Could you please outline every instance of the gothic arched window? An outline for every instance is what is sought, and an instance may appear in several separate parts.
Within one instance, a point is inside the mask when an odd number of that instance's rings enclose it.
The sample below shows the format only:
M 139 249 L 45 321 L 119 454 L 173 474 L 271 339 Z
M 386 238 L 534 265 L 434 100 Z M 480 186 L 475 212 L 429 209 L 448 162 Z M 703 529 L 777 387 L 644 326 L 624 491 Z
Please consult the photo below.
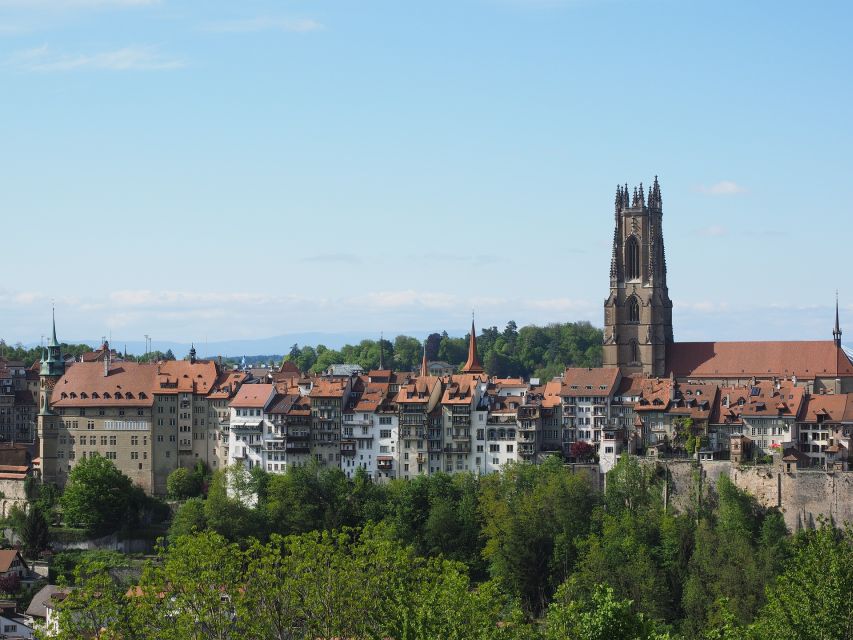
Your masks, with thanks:
M 627 315 L 628 317 L 628 322 L 636 324 L 640 322 L 640 307 L 637 299 L 635 296 L 631 296 L 628 301 L 627 307 L 628 311 Z
M 640 279 L 640 248 L 636 236 L 631 235 L 626 244 L 625 256 L 626 270 L 626 276 L 628 280 Z
M 631 363 L 639 363 L 640 361 L 639 344 L 635 341 L 631 341 L 630 345 L 631 351 Z

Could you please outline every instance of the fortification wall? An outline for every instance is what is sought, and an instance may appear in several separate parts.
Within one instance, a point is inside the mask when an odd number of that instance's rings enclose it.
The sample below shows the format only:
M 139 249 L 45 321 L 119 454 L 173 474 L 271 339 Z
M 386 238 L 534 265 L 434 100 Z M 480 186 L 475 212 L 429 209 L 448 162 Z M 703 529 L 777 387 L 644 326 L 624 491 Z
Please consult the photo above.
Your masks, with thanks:
M 740 466 L 727 461 L 701 462 L 701 476 L 697 478 L 696 469 L 690 461 L 657 461 L 658 468 L 666 468 L 670 480 L 668 501 L 676 509 L 685 511 L 696 499 L 696 479 L 701 483 L 703 499 L 708 499 L 721 475 L 728 475 L 735 485 L 753 495 L 762 506 L 779 508 L 789 529 L 794 532 L 802 528 L 814 527 L 821 516 L 830 519 L 837 524 L 853 523 L 853 472 L 812 470 L 787 473 L 777 466 Z

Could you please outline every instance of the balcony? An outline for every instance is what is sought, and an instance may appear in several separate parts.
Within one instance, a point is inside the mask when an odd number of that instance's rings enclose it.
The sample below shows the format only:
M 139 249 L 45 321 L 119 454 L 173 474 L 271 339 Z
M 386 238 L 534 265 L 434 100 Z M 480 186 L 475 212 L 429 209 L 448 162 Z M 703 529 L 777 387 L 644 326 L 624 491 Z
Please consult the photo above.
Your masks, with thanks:
M 471 448 L 470 443 L 461 443 L 461 442 L 452 446 L 450 445 L 445 445 L 444 452 L 450 454 L 468 454 L 471 452 Z
M 452 435 L 452 441 L 465 441 L 470 442 L 471 436 L 469 430 L 454 429 Z
M 340 444 L 340 452 L 342 456 L 354 456 L 356 452 L 356 443 L 353 441 L 342 441 Z
M 287 442 L 285 451 L 289 454 L 304 454 L 310 452 L 310 446 L 308 442 Z
M 381 471 L 391 471 L 393 467 L 393 458 L 389 456 L 378 456 L 377 459 L 377 469 Z

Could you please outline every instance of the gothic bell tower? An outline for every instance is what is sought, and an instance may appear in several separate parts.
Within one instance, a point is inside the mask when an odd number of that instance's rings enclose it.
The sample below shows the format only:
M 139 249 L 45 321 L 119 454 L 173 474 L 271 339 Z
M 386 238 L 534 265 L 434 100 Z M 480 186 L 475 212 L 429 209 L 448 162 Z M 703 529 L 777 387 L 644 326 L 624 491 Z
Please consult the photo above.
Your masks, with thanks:
M 55 314 L 54 313 L 52 331 L 47 347 L 43 348 L 40 365 L 39 404 L 39 412 L 37 418 L 38 449 L 41 462 L 42 481 L 47 482 L 58 482 L 61 471 L 57 458 L 57 436 L 62 420 L 51 407 L 52 397 L 56 384 L 65 372 L 65 364 L 61 351 L 61 347 L 56 334 Z
M 672 309 L 666 282 L 666 266 L 662 226 L 662 197 L 656 176 L 646 200 L 642 183 L 630 195 L 627 185 L 617 187 L 615 202 L 615 222 L 610 275 L 610 294 L 605 303 L 603 366 L 620 366 L 625 373 L 642 373 L 653 376 L 665 376 L 667 346 L 673 342 Z

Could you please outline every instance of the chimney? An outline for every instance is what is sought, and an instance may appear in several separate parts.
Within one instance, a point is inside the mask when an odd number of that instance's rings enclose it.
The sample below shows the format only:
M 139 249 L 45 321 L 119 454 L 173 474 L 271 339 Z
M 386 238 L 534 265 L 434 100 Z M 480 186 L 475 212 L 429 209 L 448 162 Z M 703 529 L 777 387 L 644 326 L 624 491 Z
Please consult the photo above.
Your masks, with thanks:
M 108 346 L 105 350 L 104 357 L 104 377 L 108 377 L 109 373 L 110 365 L 110 350 Z

